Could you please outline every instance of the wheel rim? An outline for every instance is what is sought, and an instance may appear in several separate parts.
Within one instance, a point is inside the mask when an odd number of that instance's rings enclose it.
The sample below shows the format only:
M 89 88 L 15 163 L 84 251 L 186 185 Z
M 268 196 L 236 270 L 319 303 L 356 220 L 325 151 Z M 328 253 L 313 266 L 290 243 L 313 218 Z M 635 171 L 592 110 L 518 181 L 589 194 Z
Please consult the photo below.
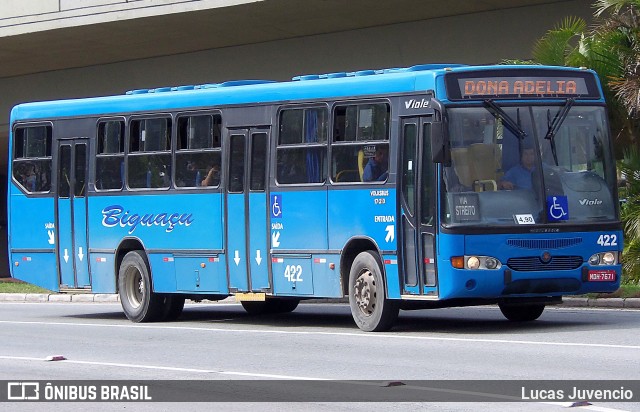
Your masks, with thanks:
M 138 308 L 142 303 L 144 292 L 145 285 L 144 284 L 144 280 L 139 270 L 132 267 L 127 270 L 126 277 L 126 296 L 128 301 L 134 308 Z
M 362 314 L 366 316 L 370 316 L 374 313 L 376 305 L 376 287 L 374 275 L 371 271 L 367 269 L 360 274 L 356 280 L 354 290 L 354 295 L 356 304 Z

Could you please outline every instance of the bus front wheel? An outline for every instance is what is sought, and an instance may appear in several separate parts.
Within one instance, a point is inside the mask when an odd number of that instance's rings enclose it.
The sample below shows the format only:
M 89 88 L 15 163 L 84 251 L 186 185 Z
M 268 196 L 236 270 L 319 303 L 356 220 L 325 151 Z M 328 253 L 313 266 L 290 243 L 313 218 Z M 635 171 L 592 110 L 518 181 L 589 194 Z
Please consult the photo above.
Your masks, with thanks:
M 351 267 L 349 278 L 349 301 L 351 312 L 355 322 L 360 329 L 370 332 L 389 330 L 396 321 L 399 310 L 399 302 L 387 299 L 385 286 L 380 259 L 372 250 L 358 253 Z
M 499 307 L 502 313 L 508 320 L 516 322 L 524 322 L 531 321 L 535 320 L 539 318 L 543 312 L 545 308 L 544 304 L 516 305 L 499 304 Z
M 119 270 L 118 281 L 120 299 L 124 312 L 128 319 L 134 322 L 148 322 L 156 320 L 162 313 L 164 298 L 152 291 L 151 277 L 146 257 L 142 251 L 131 251 L 125 255 Z

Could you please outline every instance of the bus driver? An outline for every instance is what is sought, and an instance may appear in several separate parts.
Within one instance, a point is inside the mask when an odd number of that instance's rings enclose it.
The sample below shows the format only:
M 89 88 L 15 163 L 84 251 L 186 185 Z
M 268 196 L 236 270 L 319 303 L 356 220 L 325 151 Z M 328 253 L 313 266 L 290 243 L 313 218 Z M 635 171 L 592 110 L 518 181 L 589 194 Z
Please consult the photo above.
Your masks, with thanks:
M 510 190 L 517 189 L 532 189 L 532 174 L 535 164 L 535 157 L 534 148 L 528 147 L 523 149 L 521 157 L 521 162 L 507 171 L 500 183 L 500 189 Z

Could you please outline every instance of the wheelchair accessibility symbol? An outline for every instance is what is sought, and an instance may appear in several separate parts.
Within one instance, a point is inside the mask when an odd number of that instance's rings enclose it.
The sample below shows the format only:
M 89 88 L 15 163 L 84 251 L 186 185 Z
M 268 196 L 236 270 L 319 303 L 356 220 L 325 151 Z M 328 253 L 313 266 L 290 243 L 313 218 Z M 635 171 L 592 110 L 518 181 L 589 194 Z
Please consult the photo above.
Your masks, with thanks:
M 272 218 L 278 218 L 282 217 L 282 195 L 272 195 L 271 200 L 271 212 Z
M 566 196 L 547 196 L 547 211 L 548 219 L 552 221 L 567 220 L 569 219 L 568 208 L 568 200 Z

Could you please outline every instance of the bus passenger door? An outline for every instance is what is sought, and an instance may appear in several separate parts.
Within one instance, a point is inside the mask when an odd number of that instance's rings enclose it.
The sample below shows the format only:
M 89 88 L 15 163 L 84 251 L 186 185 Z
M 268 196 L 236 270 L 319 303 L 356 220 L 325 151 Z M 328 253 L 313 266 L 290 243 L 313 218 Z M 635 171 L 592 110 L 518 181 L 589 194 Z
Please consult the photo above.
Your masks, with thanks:
M 60 140 L 58 144 L 58 156 L 56 202 L 57 253 L 60 270 L 60 289 L 81 288 L 91 288 L 89 273 L 87 242 L 87 220 L 86 181 L 88 166 L 87 149 L 88 139 L 73 139 L 71 140 Z
M 438 297 L 437 278 L 435 268 L 435 249 L 436 191 L 435 166 L 431 159 L 431 126 L 432 116 L 402 119 L 402 149 L 400 153 L 401 158 L 399 163 L 400 183 L 401 224 L 399 229 L 401 236 L 401 254 L 403 295 L 415 295 L 434 298 Z
M 269 128 L 253 128 L 251 129 L 234 129 L 229 132 L 228 147 L 228 169 L 226 210 L 227 240 L 226 247 L 230 289 L 237 291 L 264 291 L 269 289 L 267 236 L 270 232 L 267 227 L 267 214 L 266 173 L 267 169 Z

